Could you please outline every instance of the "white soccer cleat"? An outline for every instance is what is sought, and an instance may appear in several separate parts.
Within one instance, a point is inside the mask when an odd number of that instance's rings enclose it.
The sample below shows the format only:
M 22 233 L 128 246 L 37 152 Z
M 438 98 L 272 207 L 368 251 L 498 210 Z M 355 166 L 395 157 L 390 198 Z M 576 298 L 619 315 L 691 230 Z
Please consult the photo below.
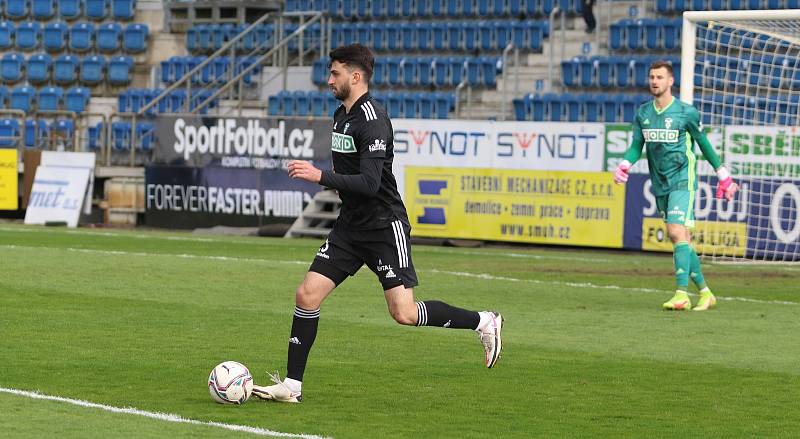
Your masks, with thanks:
M 269 386 L 263 386 L 253 385 L 252 395 L 264 400 L 267 400 L 279 402 L 298 403 L 302 402 L 302 392 L 298 391 L 296 392 L 291 390 L 280 378 L 277 371 L 275 375 L 267 373 L 271 379 L 276 384 Z
M 488 311 L 492 316 L 489 322 L 484 327 L 479 330 L 479 336 L 485 351 L 485 363 L 487 368 L 492 368 L 496 363 L 500 356 L 502 347 L 501 334 L 503 323 L 503 318 L 498 312 Z

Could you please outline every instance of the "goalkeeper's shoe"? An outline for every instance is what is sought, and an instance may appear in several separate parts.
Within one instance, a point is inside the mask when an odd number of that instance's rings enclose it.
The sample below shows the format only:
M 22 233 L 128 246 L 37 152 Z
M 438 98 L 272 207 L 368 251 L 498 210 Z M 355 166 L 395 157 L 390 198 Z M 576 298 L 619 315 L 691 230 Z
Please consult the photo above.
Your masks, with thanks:
M 492 368 L 496 363 L 500 356 L 502 345 L 501 333 L 503 324 L 503 318 L 498 312 L 488 311 L 492 318 L 478 331 L 480 339 L 485 351 L 485 363 L 487 368 Z
M 691 310 L 691 302 L 687 292 L 681 290 L 677 290 L 674 296 L 668 301 L 662 304 L 662 308 L 666 310 Z
M 697 304 L 693 309 L 693 311 L 704 311 L 709 309 L 715 307 L 716 303 L 716 298 L 710 290 L 706 292 L 700 292 L 700 298 Z
M 271 379 L 275 384 L 270 386 L 263 386 L 253 385 L 252 394 L 261 399 L 279 402 L 298 403 L 302 402 L 302 393 L 299 391 L 293 391 L 282 381 L 276 371 L 276 374 L 268 374 Z

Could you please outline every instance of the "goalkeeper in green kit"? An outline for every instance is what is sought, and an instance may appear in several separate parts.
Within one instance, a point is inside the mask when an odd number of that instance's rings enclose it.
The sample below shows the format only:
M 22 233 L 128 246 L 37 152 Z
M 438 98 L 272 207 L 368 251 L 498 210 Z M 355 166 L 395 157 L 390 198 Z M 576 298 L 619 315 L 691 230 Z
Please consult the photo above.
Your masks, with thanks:
M 714 150 L 702 130 L 698 110 L 691 105 L 682 102 L 672 96 L 671 90 L 674 80 L 672 65 L 663 61 L 657 61 L 650 66 L 649 73 L 650 92 L 655 98 L 640 106 L 632 124 L 633 132 L 632 143 L 614 173 L 614 183 L 621 184 L 627 182 L 629 168 L 641 157 L 643 145 L 647 145 L 647 157 L 653 194 L 656 198 L 657 208 L 666 222 L 667 232 L 674 247 L 674 263 L 677 286 L 675 295 L 661 306 L 668 310 L 687 310 L 704 311 L 716 305 L 716 299 L 704 280 L 699 259 L 691 243 L 690 229 L 694 227 L 694 203 L 697 186 L 696 171 L 696 158 L 693 152 L 693 140 L 697 142 L 703 155 L 716 171 L 719 182 L 716 193 L 717 198 L 732 199 L 738 187 Z M 690 278 L 700 291 L 700 299 L 693 309 L 687 292 Z

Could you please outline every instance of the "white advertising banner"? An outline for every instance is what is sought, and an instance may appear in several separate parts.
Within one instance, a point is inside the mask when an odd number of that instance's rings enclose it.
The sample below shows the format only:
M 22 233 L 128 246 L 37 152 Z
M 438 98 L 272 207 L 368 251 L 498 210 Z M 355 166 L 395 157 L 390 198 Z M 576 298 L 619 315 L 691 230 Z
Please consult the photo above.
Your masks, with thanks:
M 729 165 L 731 173 L 735 176 L 748 177 L 775 177 L 796 179 L 800 178 L 800 127 L 725 126 L 725 162 Z
M 605 133 L 605 125 L 601 123 L 570 123 L 506 122 L 466 120 L 394 119 L 394 171 L 401 193 L 404 187 L 405 166 L 509 169 L 600 172 L 603 168 Z
M 40 166 L 37 169 L 25 215 L 25 224 L 43 224 L 55 222 L 64 222 L 70 227 L 77 227 L 79 217 L 91 171 L 89 168 L 50 167 Z
M 76 152 L 43 151 L 41 155 L 40 166 L 54 167 L 83 168 L 90 170 L 87 192 L 89 196 L 85 197 L 83 210 L 86 215 L 91 214 L 91 207 L 93 187 L 95 160 L 95 153 Z

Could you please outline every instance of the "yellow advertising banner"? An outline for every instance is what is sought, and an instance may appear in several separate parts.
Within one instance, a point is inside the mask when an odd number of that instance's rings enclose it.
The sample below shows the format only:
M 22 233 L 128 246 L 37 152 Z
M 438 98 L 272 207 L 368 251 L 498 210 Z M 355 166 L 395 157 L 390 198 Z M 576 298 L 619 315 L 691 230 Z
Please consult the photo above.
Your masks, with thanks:
M 510 170 L 506 169 L 425 167 L 407 166 L 405 172 L 405 200 L 414 235 L 419 236 L 584 246 L 611 247 L 622 248 L 625 194 L 624 186 L 614 185 L 609 173 L 557 171 Z
M 745 256 L 747 241 L 747 224 L 738 222 L 696 221 L 695 227 L 692 231 L 692 242 L 697 254 L 723 254 L 731 256 Z M 642 229 L 642 250 L 673 252 L 673 246 L 667 234 L 665 222 L 660 218 L 643 218 Z
M 0 149 L 0 210 L 18 210 L 18 161 L 16 149 Z

